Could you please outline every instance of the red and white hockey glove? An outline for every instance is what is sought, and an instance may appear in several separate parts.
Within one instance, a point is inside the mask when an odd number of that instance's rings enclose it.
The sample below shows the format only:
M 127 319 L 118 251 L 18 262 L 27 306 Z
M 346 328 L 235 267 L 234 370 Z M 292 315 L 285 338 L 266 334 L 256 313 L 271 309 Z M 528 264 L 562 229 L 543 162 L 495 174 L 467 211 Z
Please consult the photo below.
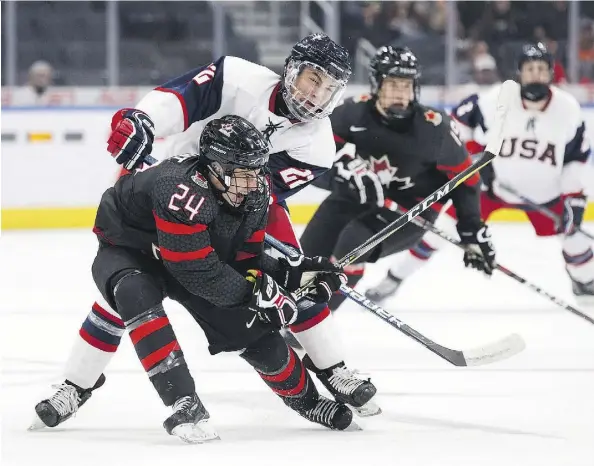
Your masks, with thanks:
M 140 110 L 132 109 L 123 109 L 116 112 L 112 118 L 112 132 L 107 140 L 108 145 L 107 149 L 110 154 L 115 158 L 117 163 L 121 165 L 126 169 L 130 171 L 141 166 L 145 157 L 151 153 L 155 135 L 155 129 L 154 124 L 148 115 Z
M 559 232 L 569 236 L 573 235 L 580 227 L 582 223 L 585 209 L 587 204 L 587 197 L 581 193 L 577 194 L 564 195 L 563 204 L 564 206 L 562 218 L 562 224 Z
M 286 258 L 280 258 L 279 262 L 283 267 L 281 284 L 288 290 L 292 292 L 303 286 L 311 282 L 311 291 L 305 296 L 315 302 L 321 303 L 328 302 L 334 293 L 339 290 L 340 286 L 347 283 L 347 278 L 342 269 L 332 262 L 327 258 L 319 256 L 311 257 L 300 256 L 299 259 L 293 260 Z
M 277 328 L 283 328 L 293 323 L 297 318 L 297 306 L 290 293 L 285 290 L 270 276 L 258 270 L 250 269 L 247 273 L 246 279 L 254 284 L 252 297 L 248 306 L 250 310 L 254 311 L 260 320 L 266 323 L 270 323 Z
M 379 207 L 384 207 L 384 189 L 379 177 L 370 167 L 368 162 L 358 157 L 353 158 L 349 155 L 345 155 L 335 163 L 334 166 L 336 170 L 335 175 L 335 180 L 338 185 L 346 186 L 352 192 L 358 196 L 360 204 L 373 204 Z

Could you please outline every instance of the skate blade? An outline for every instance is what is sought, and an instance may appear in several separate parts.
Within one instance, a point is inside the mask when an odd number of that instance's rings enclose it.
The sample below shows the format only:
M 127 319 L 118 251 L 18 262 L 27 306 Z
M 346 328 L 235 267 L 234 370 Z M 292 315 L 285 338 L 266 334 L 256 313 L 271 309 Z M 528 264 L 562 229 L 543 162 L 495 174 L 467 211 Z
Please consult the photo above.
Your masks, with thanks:
M 220 438 L 216 431 L 206 422 L 200 422 L 196 424 L 187 423 L 176 426 L 172 431 L 172 435 L 176 436 L 186 443 L 195 444 L 203 443 L 215 440 L 220 440 Z
M 346 429 L 342 430 L 342 432 L 353 432 L 360 431 L 364 430 L 356 423 L 354 419 L 353 419 L 350 424 Z
M 36 414 L 30 425 L 27 429 L 29 431 L 38 431 L 48 427 L 47 426 Z
M 382 411 L 380 407 L 371 400 L 364 405 L 360 407 L 351 407 L 354 412 L 360 417 L 369 417 L 378 415 L 382 413 Z

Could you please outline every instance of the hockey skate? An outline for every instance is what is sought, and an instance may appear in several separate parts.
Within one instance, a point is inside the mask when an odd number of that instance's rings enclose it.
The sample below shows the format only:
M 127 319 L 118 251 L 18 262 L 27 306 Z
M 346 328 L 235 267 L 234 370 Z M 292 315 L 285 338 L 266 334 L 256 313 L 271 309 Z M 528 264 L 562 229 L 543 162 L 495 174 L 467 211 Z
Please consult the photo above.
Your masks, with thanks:
M 47 427 L 55 427 L 75 415 L 78 410 L 91 396 L 93 391 L 99 388 L 104 384 L 106 379 L 104 374 L 101 375 L 93 387 L 89 389 L 83 389 L 72 383 L 67 380 L 61 384 L 51 386 L 58 390 L 51 397 L 42 401 L 35 406 L 35 410 L 37 415 L 28 430 L 35 430 Z
M 572 289 L 578 303 L 583 305 L 594 306 L 594 280 L 587 283 L 581 283 L 572 278 L 571 277 L 572 285 Z
M 385 278 L 381 282 L 375 286 L 370 288 L 365 292 L 365 296 L 370 300 L 378 304 L 380 304 L 386 299 L 392 296 L 396 293 L 398 289 L 401 285 L 403 280 L 396 277 L 389 271 Z
M 200 400 L 197 394 L 180 398 L 173 404 L 173 414 L 164 421 L 163 426 L 169 434 L 179 437 L 184 442 L 193 444 L 198 443 L 202 443 L 220 438 L 210 422 L 210 416 Z
M 355 371 L 349 370 L 343 362 L 324 370 L 316 368 L 308 354 L 303 357 L 303 362 L 306 368 L 313 372 L 326 388 L 330 392 L 337 402 L 347 404 L 353 408 L 359 416 L 364 417 L 376 415 L 381 413 L 381 408 L 371 400 L 376 393 L 376 388 L 369 380 L 364 380 L 357 377 Z
M 308 410 L 297 411 L 302 417 L 331 429 L 343 431 L 355 431 L 362 429 L 353 420 L 353 415 L 351 411 L 346 405 L 329 399 L 322 396 L 319 396 L 315 406 Z

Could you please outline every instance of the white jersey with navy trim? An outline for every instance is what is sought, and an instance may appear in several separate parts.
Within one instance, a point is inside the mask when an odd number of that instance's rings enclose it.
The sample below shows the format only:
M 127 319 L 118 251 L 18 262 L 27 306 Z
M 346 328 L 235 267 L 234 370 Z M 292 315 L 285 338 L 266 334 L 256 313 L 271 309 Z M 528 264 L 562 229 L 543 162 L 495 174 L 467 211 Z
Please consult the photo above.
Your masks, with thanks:
M 265 67 L 235 57 L 225 56 L 209 65 L 195 69 L 153 90 L 140 101 L 136 107 L 149 115 L 155 124 L 156 137 L 167 137 L 166 158 L 181 153 L 198 153 L 200 136 L 206 124 L 211 120 L 229 114 L 233 114 L 246 118 L 268 138 L 271 145 L 270 167 L 273 180 L 273 193 L 276 200 L 283 200 L 304 187 L 315 178 L 332 166 L 335 152 L 335 145 L 329 118 L 305 122 L 295 122 L 274 113 L 274 106 L 276 95 L 280 88 L 281 77 Z
M 551 86 L 548 102 L 543 110 L 528 110 L 520 103 L 509 110 L 503 130 L 504 141 L 499 156 L 492 163 L 496 179 L 513 187 L 525 196 L 538 203 L 544 203 L 554 200 L 564 194 L 579 193 L 585 189 L 584 165 L 590 154 L 590 146 L 585 134 L 585 127 L 580 106 L 576 99 L 567 92 L 555 86 Z M 501 85 L 496 85 L 482 93 L 472 95 L 464 100 L 452 111 L 452 115 L 459 123 L 461 135 L 464 141 L 475 141 L 480 146 L 486 146 L 495 115 L 497 99 Z M 513 203 L 521 203 L 517 198 L 500 188 L 495 183 L 493 187 L 495 194 L 506 202 Z

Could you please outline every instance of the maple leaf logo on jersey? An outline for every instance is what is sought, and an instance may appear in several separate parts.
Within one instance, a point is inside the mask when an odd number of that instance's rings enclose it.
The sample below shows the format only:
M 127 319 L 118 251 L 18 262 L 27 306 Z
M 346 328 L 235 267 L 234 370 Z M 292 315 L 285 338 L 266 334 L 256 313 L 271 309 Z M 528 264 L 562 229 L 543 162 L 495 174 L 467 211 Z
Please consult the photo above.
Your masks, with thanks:
M 427 110 L 424 114 L 426 121 L 431 123 L 435 126 L 439 126 L 441 124 L 442 120 L 442 115 L 439 113 L 432 110 Z
M 382 184 L 389 187 L 390 183 L 395 175 L 398 167 L 392 167 L 388 158 L 387 153 L 380 158 L 376 160 L 375 156 L 370 158 L 371 166 L 372 171 L 377 174 L 379 179 Z
M 370 162 L 371 170 L 378 175 L 381 184 L 389 188 L 391 183 L 395 180 L 399 185 L 397 189 L 402 190 L 407 189 L 414 186 L 414 183 L 412 182 L 410 177 L 399 178 L 396 174 L 398 167 L 393 167 L 390 162 L 387 154 L 385 154 L 377 160 L 374 156 L 370 157 Z

